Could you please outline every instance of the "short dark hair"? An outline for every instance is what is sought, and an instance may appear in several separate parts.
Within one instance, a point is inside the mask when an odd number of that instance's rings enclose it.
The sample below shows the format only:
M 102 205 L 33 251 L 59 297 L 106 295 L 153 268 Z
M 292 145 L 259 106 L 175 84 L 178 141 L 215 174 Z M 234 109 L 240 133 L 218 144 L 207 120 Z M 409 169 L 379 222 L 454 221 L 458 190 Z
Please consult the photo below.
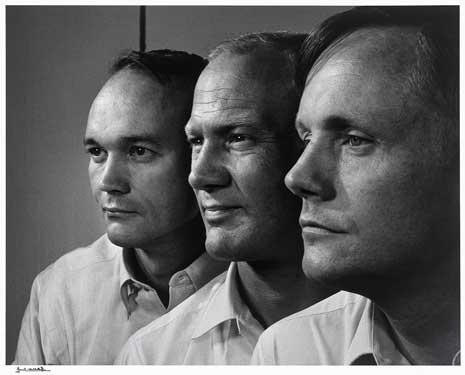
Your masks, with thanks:
M 208 56 L 208 60 L 211 61 L 222 54 L 227 52 L 235 54 L 250 54 L 257 50 L 267 49 L 265 48 L 273 49 L 283 54 L 293 61 L 296 60 L 297 54 L 307 34 L 299 33 L 292 33 L 284 31 L 277 31 L 275 32 L 259 32 L 244 34 L 238 37 L 224 41 L 212 50 Z
M 130 51 L 122 53 L 115 61 L 110 69 L 110 74 L 113 75 L 126 68 L 137 70 L 148 73 L 162 84 L 166 84 L 178 80 L 185 82 L 191 85 L 195 84 L 201 72 L 207 64 L 206 60 L 198 55 L 186 52 L 166 49 L 159 49 L 146 52 Z
M 325 20 L 307 37 L 302 46 L 297 71 L 297 83 L 303 88 L 306 82 L 306 78 L 312 67 L 326 49 L 339 40 L 358 30 L 373 27 L 405 27 L 417 29 L 416 53 L 417 57 L 417 62 L 409 78 L 418 93 L 432 104 L 444 114 L 453 119 L 458 119 L 459 113 L 459 6 L 361 6 L 335 15 Z

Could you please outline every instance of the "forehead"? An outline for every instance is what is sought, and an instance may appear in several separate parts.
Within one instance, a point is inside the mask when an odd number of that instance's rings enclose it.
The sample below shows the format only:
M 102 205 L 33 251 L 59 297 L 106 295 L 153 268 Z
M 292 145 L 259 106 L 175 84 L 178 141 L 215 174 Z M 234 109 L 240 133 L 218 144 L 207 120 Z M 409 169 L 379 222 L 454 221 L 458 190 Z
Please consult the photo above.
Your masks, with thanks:
M 264 69 L 260 71 L 257 57 L 253 56 L 227 54 L 219 57 L 210 63 L 200 77 L 195 88 L 192 113 L 189 125 L 200 124 L 204 125 L 211 124 L 218 126 L 222 124 L 248 123 L 265 124 L 267 119 L 275 115 L 278 111 L 274 106 L 276 96 L 280 96 L 275 87 L 276 78 L 271 74 L 270 69 Z
M 419 109 L 419 100 L 406 83 L 409 78 L 416 63 L 415 46 L 416 37 L 412 30 L 388 28 L 384 29 L 365 29 L 351 35 L 323 53 L 309 73 L 301 101 L 297 118 L 298 122 L 305 120 L 322 120 L 326 117 L 352 117 L 359 120 L 394 123 L 406 121 L 417 113 Z
M 116 138 L 120 136 L 135 135 L 139 133 L 158 133 L 174 127 L 172 122 L 176 122 L 180 118 L 179 113 L 187 113 L 188 107 L 183 94 L 176 95 L 175 89 L 162 85 L 144 73 L 126 69 L 118 73 L 109 79 L 98 94 L 91 107 L 89 114 L 86 132 L 86 137 L 94 137 L 101 136 Z M 181 128 L 185 124 L 180 124 Z

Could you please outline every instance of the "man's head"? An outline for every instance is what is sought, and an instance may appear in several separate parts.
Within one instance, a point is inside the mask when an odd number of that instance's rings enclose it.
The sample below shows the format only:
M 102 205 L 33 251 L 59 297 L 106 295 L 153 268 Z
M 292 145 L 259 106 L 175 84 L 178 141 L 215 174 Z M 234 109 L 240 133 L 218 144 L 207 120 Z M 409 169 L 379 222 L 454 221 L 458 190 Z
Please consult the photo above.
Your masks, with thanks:
M 299 203 L 286 189 L 283 180 L 286 173 L 295 161 L 302 148 L 293 127 L 299 94 L 294 79 L 296 54 L 303 40 L 304 35 L 281 33 L 261 33 L 247 35 L 224 43 L 216 48 L 209 56 L 209 63 L 199 78 L 195 90 L 192 114 L 186 128 L 186 133 L 192 148 L 192 163 L 189 181 L 196 194 L 206 228 L 206 247 L 208 252 L 218 258 L 241 261 L 258 261 L 297 258 L 302 254 L 296 249 L 282 248 L 273 251 L 291 236 L 299 236 L 295 229 L 298 217 Z
M 430 9 L 421 7 L 367 8 L 361 7 L 335 16 L 325 21 L 304 43 L 300 64 L 301 84 L 305 86 L 296 121 L 297 130 L 306 147 L 299 160 L 286 177 L 287 186 L 304 200 L 300 220 L 305 247 L 304 270 L 307 275 L 345 289 L 366 292 L 381 282 L 395 283 L 420 274 L 428 275 L 442 264 L 458 260 L 459 154 L 458 123 L 458 53 L 457 10 L 449 8 Z
M 184 126 L 189 117 L 195 83 L 206 62 L 199 56 L 177 51 L 158 50 L 145 53 L 131 52 L 119 58 L 113 66 L 110 77 L 98 94 L 91 107 L 84 141 L 86 150 L 90 154 L 89 173 L 93 194 L 104 214 L 110 240 L 120 246 L 144 248 L 191 220 L 198 212 L 193 194 L 187 182 L 190 160 L 190 151 L 184 137 Z

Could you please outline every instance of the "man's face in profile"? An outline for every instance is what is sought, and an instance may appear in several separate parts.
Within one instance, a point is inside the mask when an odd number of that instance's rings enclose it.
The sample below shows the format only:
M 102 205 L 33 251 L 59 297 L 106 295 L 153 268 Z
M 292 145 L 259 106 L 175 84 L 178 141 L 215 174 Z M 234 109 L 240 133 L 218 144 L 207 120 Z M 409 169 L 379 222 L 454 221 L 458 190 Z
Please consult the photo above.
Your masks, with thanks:
M 321 57 L 309 74 L 297 116 L 296 126 L 301 138 L 307 145 L 301 157 L 286 178 L 286 185 L 304 200 L 300 220 L 305 248 L 304 269 L 307 275 L 349 288 L 362 285 L 367 288 L 366 278 L 393 278 L 405 272 L 422 272 L 440 261 L 446 254 L 458 223 L 458 138 L 450 123 L 414 94 L 406 79 L 416 61 L 414 32 L 391 28 L 383 30 L 364 30 L 356 32 L 342 41 L 336 49 Z
M 186 133 L 192 148 L 192 168 L 189 181 L 196 194 L 206 228 L 206 249 L 214 256 L 224 259 L 245 261 L 270 259 L 290 256 L 284 250 L 279 254 L 267 254 L 253 249 L 263 248 L 280 233 L 288 230 L 290 224 L 296 226 L 300 202 L 288 192 L 284 184 L 284 176 L 296 158 L 295 146 L 298 140 L 291 126 L 292 121 L 288 108 L 288 100 L 283 98 L 284 86 L 249 57 L 225 54 L 210 63 L 200 77 L 195 90 L 192 114 L 186 128 Z M 287 135 L 283 136 L 281 125 L 287 127 Z M 291 142 L 295 148 L 287 146 Z
M 90 156 L 89 173 L 93 194 L 103 212 L 110 240 L 120 246 L 133 247 L 149 246 L 155 240 L 169 233 L 193 217 L 197 211 L 193 194 L 187 182 L 189 167 L 189 151 L 184 139 L 183 131 L 185 114 L 189 107 L 188 96 L 171 88 L 163 86 L 143 73 L 127 69 L 117 73 L 107 82 L 96 98 L 90 110 L 85 139 L 85 147 Z

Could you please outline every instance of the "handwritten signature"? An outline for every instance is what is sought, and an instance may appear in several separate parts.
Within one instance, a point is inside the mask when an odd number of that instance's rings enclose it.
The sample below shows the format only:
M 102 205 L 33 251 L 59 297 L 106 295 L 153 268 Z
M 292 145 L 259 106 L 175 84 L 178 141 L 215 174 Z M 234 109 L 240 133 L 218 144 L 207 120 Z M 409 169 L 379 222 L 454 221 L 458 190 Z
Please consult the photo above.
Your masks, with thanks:
M 38 367 L 22 367 L 24 368 L 17 367 L 15 372 L 18 373 L 23 372 L 21 371 L 28 372 L 49 372 L 52 370 L 46 369 L 42 366 Z

